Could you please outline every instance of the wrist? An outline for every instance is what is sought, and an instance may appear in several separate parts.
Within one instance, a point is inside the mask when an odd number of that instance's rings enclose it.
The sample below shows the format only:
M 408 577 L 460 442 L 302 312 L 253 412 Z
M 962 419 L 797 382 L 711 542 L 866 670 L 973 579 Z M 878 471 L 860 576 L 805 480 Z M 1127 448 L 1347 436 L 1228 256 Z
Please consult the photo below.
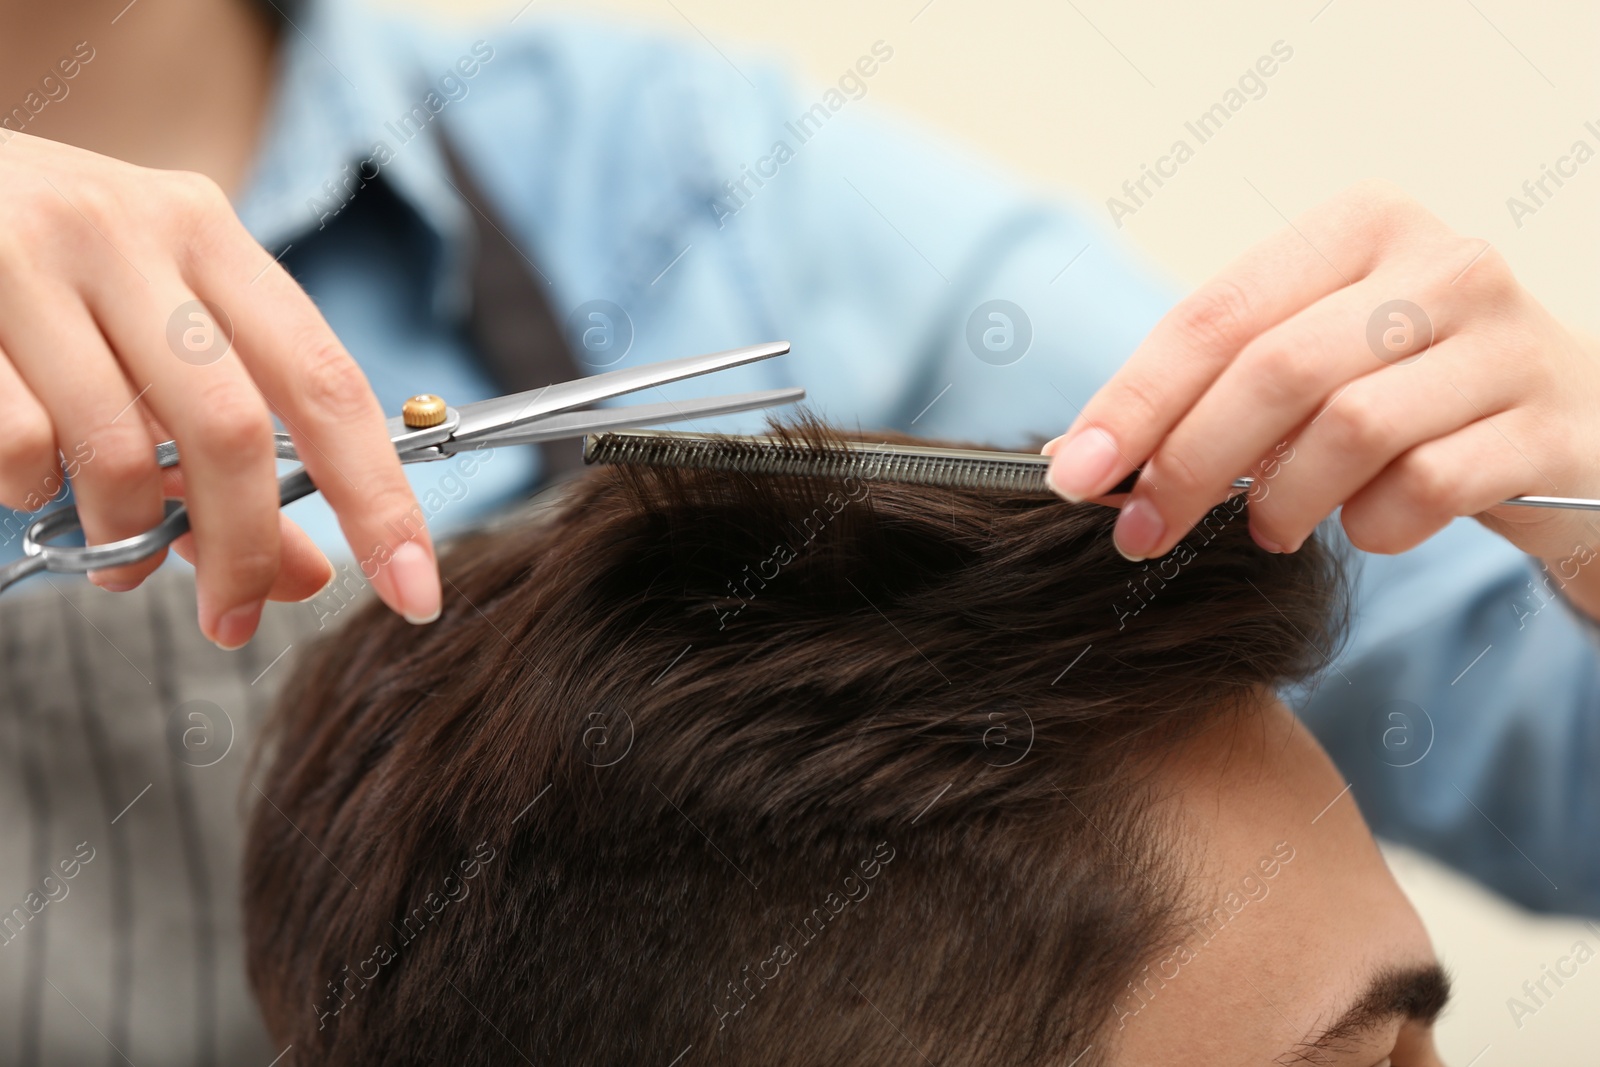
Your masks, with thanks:
M 1562 557 L 1545 556 L 1541 559 L 1542 577 L 1547 587 L 1560 595 L 1572 609 L 1592 622 L 1600 624 L 1600 564 L 1600 552 L 1589 546 L 1587 537 L 1574 546 L 1572 554 Z M 1600 365 L 1600 337 L 1583 332 L 1572 331 L 1572 336 L 1585 357 Z M 1586 521 L 1583 525 L 1595 533 L 1595 525 Z
M 1568 557 L 1541 559 L 1541 578 L 1546 589 L 1560 596 L 1571 608 L 1591 621 L 1600 624 L 1600 564 L 1600 554 L 1581 545 L 1579 550 Z

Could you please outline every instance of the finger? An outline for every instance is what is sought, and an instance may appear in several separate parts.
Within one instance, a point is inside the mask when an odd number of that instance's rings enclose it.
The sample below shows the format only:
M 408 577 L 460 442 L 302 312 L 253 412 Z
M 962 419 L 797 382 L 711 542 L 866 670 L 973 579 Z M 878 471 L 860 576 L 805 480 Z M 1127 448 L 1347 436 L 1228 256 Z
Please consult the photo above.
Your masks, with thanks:
M 251 242 L 255 254 L 218 263 L 196 282 L 235 318 L 240 356 L 292 436 L 303 463 L 340 520 L 341 527 L 364 572 L 386 604 L 412 622 L 426 622 L 438 617 L 441 597 L 437 565 L 423 513 L 405 477 L 386 429 L 384 415 L 364 376 L 305 293 L 280 266 L 259 264 L 266 254 Z
M 1355 379 L 1388 367 L 1369 347 L 1365 333 L 1373 308 L 1383 304 L 1391 284 L 1379 274 L 1337 291 L 1252 339 L 1156 448 L 1118 521 L 1115 536 L 1118 549 L 1133 560 L 1154 557 L 1169 551 L 1206 512 L 1226 496 L 1234 479 L 1250 471 L 1254 463 L 1287 439 L 1341 388 Z
M 143 400 L 177 442 L 184 474 L 185 498 L 195 545 L 199 627 L 208 638 L 226 650 L 242 646 L 254 632 L 264 602 L 274 583 L 280 559 L 277 491 L 271 417 L 264 400 L 231 348 L 226 321 L 217 321 L 175 274 L 151 270 L 148 290 L 95 293 L 95 310 L 134 379 L 149 383 Z
M 1178 304 L 1156 326 L 1112 379 L 1091 398 L 1065 435 L 1045 447 L 1054 456 L 1048 476 L 1055 490 L 1073 501 L 1101 495 L 1146 459 L 1252 338 L 1346 283 L 1292 230 L 1269 239 Z
M 317 595 L 334 579 L 334 567 L 309 535 L 280 511 L 280 543 L 282 547 L 282 562 L 277 579 L 268 598 L 277 601 L 300 602 Z
M 279 570 L 266 599 L 281 602 L 301 602 L 317 596 L 334 578 L 334 568 L 309 535 L 280 511 L 279 516 L 279 534 L 281 557 Z M 186 534 L 175 541 L 172 546 L 179 556 L 193 563 L 195 554 L 192 535 Z
M 1269 478 L 1257 477 L 1265 485 L 1252 496 L 1250 529 L 1257 542 L 1270 551 L 1295 551 L 1326 516 L 1382 473 L 1400 455 L 1433 439 L 1446 437 L 1485 416 L 1496 416 L 1511 400 L 1510 391 L 1494 379 L 1492 362 L 1475 358 L 1473 341 L 1457 336 L 1429 349 L 1424 359 L 1416 364 L 1390 368 L 1354 380 L 1335 394 L 1294 437 L 1287 461 L 1275 465 Z
M 1416 546 L 1457 517 L 1477 514 L 1514 495 L 1544 492 L 1542 479 L 1526 457 L 1503 437 L 1502 429 L 1490 420 L 1480 419 L 1451 435 L 1426 442 L 1406 452 L 1343 506 L 1340 519 L 1352 544 L 1367 552 L 1396 554 Z
M 1365 183 L 1318 207 L 1251 250 L 1176 306 L 1156 326 L 1115 376 L 1093 397 L 1065 434 L 1044 448 L 1055 457 L 1049 476 L 1052 486 L 1067 499 L 1079 500 L 1103 494 L 1149 455 L 1251 339 L 1331 293 L 1362 280 L 1402 234 L 1438 223 L 1394 190 L 1374 183 Z
M 91 313 L 75 295 L 14 279 L 0 291 L 0 340 L 29 389 L 49 413 L 55 430 L 55 445 L 76 469 L 69 472 L 87 543 L 100 544 L 129 537 L 155 526 L 164 515 L 153 442 L 135 405 L 136 396 Z M 161 563 L 164 550 L 139 563 L 93 572 L 89 578 L 106 589 L 133 589 Z
M 277 574 L 267 600 L 297 602 L 316 595 L 332 580 L 335 568 L 307 533 L 280 511 L 279 518 L 280 561 Z M 181 468 L 170 468 L 164 471 L 163 488 L 168 498 L 182 499 L 185 495 Z M 178 555 L 192 564 L 196 558 L 192 534 L 184 534 L 171 545 Z
M 0 394 L 6 397 L 5 427 L 0 433 L 0 504 L 21 511 L 34 511 L 53 498 L 63 486 L 54 428 L 44 407 L 27 387 L 15 367 L 0 348 Z

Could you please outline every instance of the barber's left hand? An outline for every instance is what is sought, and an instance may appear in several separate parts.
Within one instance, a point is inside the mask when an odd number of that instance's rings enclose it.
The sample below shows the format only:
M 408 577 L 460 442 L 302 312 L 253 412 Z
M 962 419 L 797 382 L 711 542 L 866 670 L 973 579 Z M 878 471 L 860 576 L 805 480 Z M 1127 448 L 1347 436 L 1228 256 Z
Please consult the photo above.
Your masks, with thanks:
M 1267 551 L 1294 551 L 1337 506 L 1352 544 L 1369 551 L 1395 554 L 1418 544 L 1458 516 L 1473 516 L 1530 554 L 1555 560 L 1595 541 L 1595 516 L 1579 512 L 1494 505 L 1516 495 L 1600 496 L 1600 346 L 1569 331 L 1516 282 L 1503 259 L 1482 240 L 1462 238 L 1389 185 L 1373 182 L 1350 189 L 1252 250 L 1171 310 L 1062 437 L 1049 444 L 1051 484 L 1069 500 L 1100 497 L 1138 465 L 1145 469 L 1116 522 L 1115 540 L 1122 554 L 1137 560 L 1165 555 L 1246 473 L 1257 477 L 1249 508 L 1251 536 Z

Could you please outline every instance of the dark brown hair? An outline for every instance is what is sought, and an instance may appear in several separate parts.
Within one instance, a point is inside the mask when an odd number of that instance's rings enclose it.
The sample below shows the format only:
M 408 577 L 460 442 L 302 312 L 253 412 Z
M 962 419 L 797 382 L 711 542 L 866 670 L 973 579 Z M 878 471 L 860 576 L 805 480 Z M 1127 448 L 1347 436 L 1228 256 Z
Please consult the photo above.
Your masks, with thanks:
M 245 888 L 250 975 L 272 1034 L 295 1064 L 847 1065 L 1068 1063 L 1112 1021 L 1111 1002 L 1173 923 L 1184 881 L 1173 843 L 1150 813 L 1142 768 L 1190 734 L 1258 706 L 1264 689 L 1306 677 L 1332 649 L 1341 615 L 1338 567 L 1315 538 L 1295 555 L 1267 555 L 1249 540 L 1243 501 L 1222 505 L 1181 548 L 1159 562 L 1128 563 L 1111 546 L 1112 508 L 1032 497 L 855 482 L 617 468 L 590 470 L 549 513 L 460 541 L 445 558 L 445 613 L 434 626 L 411 627 L 374 603 L 311 654 L 283 697 L 247 846 Z M 787 431 L 821 446 L 829 433 L 809 422 Z

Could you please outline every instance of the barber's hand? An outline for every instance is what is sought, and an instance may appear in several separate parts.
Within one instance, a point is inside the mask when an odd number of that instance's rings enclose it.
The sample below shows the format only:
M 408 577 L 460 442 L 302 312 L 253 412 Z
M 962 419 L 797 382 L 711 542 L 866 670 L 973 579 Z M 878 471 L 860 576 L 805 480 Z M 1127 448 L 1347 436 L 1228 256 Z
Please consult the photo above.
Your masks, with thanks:
M 1474 516 L 1525 551 L 1551 560 L 1595 542 L 1595 517 L 1586 513 L 1493 505 L 1516 495 L 1600 496 L 1600 356 L 1594 344 L 1567 331 L 1517 283 L 1503 260 L 1485 241 L 1458 237 L 1422 208 L 1383 183 L 1366 183 L 1346 192 L 1252 250 L 1169 312 L 1061 438 L 1049 444 L 1051 484 L 1071 500 L 1099 497 L 1137 465 L 1145 466 L 1114 527 L 1118 549 L 1134 560 L 1165 555 L 1247 473 L 1258 478 L 1249 506 L 1251 535 L 1267 551 L 1293 551 L 1337 506 L 1352 543 L 1371 552 L 1396 553 L 1417 545 L 1457 516 Z
M 279 415 L 318 488 L 336 511 L 356 558 L 386 604 L 416 621 L 436 615 L 441 595 L 432 546 L 385 429 L 384 416 L 363 376 L 306 294 L 242 226 L 218 186 L 195 174 L 144 169 L 42 139 L 0 131 L 0 385 L 6 414 L 0 432 L 0 504 L 31 511 L 58 492 L 64 456 L 89 544 L 135 535 L 161 521 L 163 493 L 186 496 L 193 532 L 175 546 L 197 565 L 199 627 L 220 646 L 237 648 L 255 632 L 264 599 L 301 599 L 314 594 L 333 576 L 329 563 L 301 531 L 279 515 L 270 413 Z M 96 572 L 91 579 L 110 590 L 135 587 L 162 561 L 160 555 L 142 563 Z M 179 445 L 182 471 L 162 478 L 153 446 L 169 434 Z M 232 321 L 232 345 L 225 323 L 212 319 L 200 300 Z

